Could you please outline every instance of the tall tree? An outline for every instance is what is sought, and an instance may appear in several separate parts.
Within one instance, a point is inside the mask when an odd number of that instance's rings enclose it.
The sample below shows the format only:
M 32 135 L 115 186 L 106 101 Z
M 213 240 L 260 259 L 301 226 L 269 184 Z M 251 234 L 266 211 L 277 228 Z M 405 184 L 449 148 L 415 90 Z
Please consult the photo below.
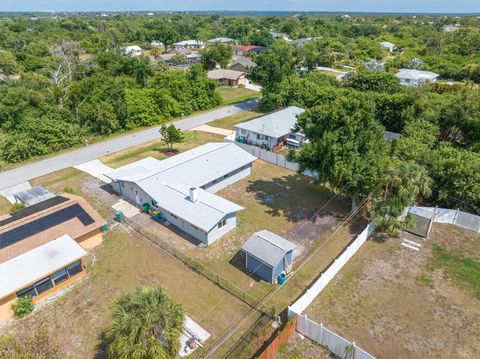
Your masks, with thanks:
M 209 45 L 201 51 L 202 56 L 201 61 L 203 67 L 207 70 L 211 70 L 215 68 L 217 64 L 222 68 L 226 68 L 228 64 L 232 58 L 233 54 L 232 48 L 228 45 L 220 43 L 214 43 Z
M 374 204 L 372 214 L 380 230 L 389 234 L 393 234 L 397 229 L 401 229 L 407 222 L 399 219 L 406 207 L 414 205 L 421 198 L 427 198 L 431 195 L 433 182 L 429 175 L 427 169 L 413 161 L 402 161 L 398 159 L 390 158 L 386 167 L 382 182 L 382 186 L 377 192 L 374 198 Z
M 172 124 L 168 125 L 162 125 L 162 126 L 159 131 L 161 135 L 163 140 L 167 145 L 170 151 L 172 152 L 173 150 L 173 145 L 177 143 L 182 143 L 184 140 L 184 136 L 183 132 L 179 129 L 178 129 Z
M 172 23 L 162 22 L 157 25 L 156 29 L 155 34 L 156 39 L 162 43 L 164 47 L 164 52 L 167 53 L 169 47 L 179 40 L 180 36 L 177 30 Z
M 141 359 L 160 358 L 158 359 L 174 358 L 179 350 L 179 341 L 183 326 L 184 314 L 181 304 L 175 302 L 163 287 L 152 288 L 148 287 L 139 287 L 133 292 L 124 293 L 114 304 L 112 312 L 112 323 L 106 332 L 105 338 L 107 343 L 109 356 L 118 359 L 136 358 Z
M 297 128 L 304 133 L 309 142 L 302 146 L 301 150 L 292 154 L 293 159 L 299 163 L 302 171 L 307 169 L 316 172 L 321 183 L 327 183 L 335 189 L 351 196 L 352 202 L 352 210 L 356 210 L 358 197 L 369 193 L 378 187 L 381 182 L 387 147 L 384 137 L 384 129 L 375 118 L 375 111 L 373 101 L 367 96 L 361 95 L 347 97 L 343 96 L 336 98 L 333 102 L 319 105 L 312 108 L 300 116 Z

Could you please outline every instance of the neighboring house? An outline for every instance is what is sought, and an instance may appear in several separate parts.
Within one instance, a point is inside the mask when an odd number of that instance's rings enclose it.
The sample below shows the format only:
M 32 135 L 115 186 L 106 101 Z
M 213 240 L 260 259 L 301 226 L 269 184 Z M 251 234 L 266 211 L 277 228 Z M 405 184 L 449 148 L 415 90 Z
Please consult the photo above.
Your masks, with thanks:
M 195 51 L 185 48 L 176 48 L 169 53 L 155 56 L 154 59 L 157 60 L 162 61 L 170 65 L 177 66 L 189 66 L 196 63 L 200 60 L 201 56 L 199 52 Z M 177 63 L 175 60 L 181 58 L 185 59 L 183 63 Z
M 209 245 L 236 227 L 236 213 L 244 208 L 213 194 L 229 185 L 251 174 L 252 164 L 256 158 L 232 143 L 209 143 L 186 152 L 181 153 L 167 159 L 160 161 L 150 157 L 122 167 L 105 175 L 113 180 L 111 184 L 114 191 L 126 199 L 140 207 L 146 204 L 160 211 L 162 217 L 166 220 L 203 243 Z
M 298 38 L 300 39 L 292 40 L 288 41 L 289 44 L 297 46 L 302 46 L 307 43 L 311 42 L 314 39 L 310 38 Z
M 208 72 L 207 76 L 211 79 L 217 80 L 221 85 L 233 87 L 241 86 L 245 86 L 248 84 L 248 80 L 246 78 L 246 73 L 244 72 L 226 69 L 215 69 L 217 70 L 212 70 Z
M 396 46 L 396 45 L 392 43 L 387 41 L 382 41 L 384 42 L 380 42 L 380 45 L 384 48 L 388 50 L 389 52 L 393 52 L 395 50 Z
M 85 269 L 81 259 L 87 254 L 86 250 L 94 247 L 102 242 L 102 227 L 107 223 L 83 198 L 69 194 L 62 194 L 34 204 L 14 213 L 0 217 L 0 320 L 8 319 L 13 313 L 11 307 L 19 297 L 29 295 L 36 302 L 82 277 Z
M 235 45 L 236 41 L 236 40 L 230 38 L 220 37 L 218 38 L 216 38 L 208 40 L 207 43 L 221 43 L 229 45 Z
M 400 69 L 398 73 L 395 76 L 400 79 L 400 84 L 406 86 L 418 86 L 426 83 L 435 82 L 439 75 L 433 72 L 423 71 L 411 69 Z
M 159 48 L 163 46 L 163 45 L 160 41 L 156 40 L 153 40 L 150 44 L 151 47 L 155 48 Z
M 232 70 L 246 73 L 250 71 L 253 68 L 257 66 L 257 65 L 251 58 L 242 56 L 237 56 L 237 57 L 233 59 L 233 60 L 229 66 L 229 69 Z
M 243 245 L 241 250 L 245 253 L 245 266 L 248 271 L 255 274 L 264 280 L 270 283 L 275 283 L 281 274 L 286 274 L 291 268 L 293 260 L 293 252 L 298 246 L 271 232 L 266 230 L 263 230 L 253 234 L 247 242 Z
M 455 32 L 461 29 L 461 25 L 457 24 L 453 25 L 446 25 L 443 27 L 443 31 L 446 32 Z
M 174 48 L 178 49 L 182 48 L 189 49 L 203 49 L 205 46 L 204 42 L 199 40 L 187 40 L 175 43 L 174 44 Z
M 306 110 L 295 106 L 291 106 L 254 119 L 252 120 L 235 125 L 236 131 L 236 141 L 248 144 L 270 149 L 284 142 L 288 142 L 293 146 L 298 147 L 304 140 L 303 134 L 299 133 L 294 133 L 293 130 L 297 122 L 297 116 Z
M 391 142 L 395 139 L 400 137 L 402 135 L 399 133 L 388 131 L 384 131 L 384 138 L 387 142 Z
M 55 197 L 55 195 L 42 186 L 37 186 L 14 194 L 14 198 L 17 203 L 22 203 L 26 206 L 30 206 L 37 203 L 44 201 L 51 198 Z
M 251 45 L 235 45 L 237 46 L 233 46 L 234 55 L 239 56 L 247 55 L 253 53 L 259 53 L 264 52 L 268 49 L 266 47 Z
M 288 35 L 284 33 L 276 32 L 271 31 L 270 33 L 273 39 L 275 40 L 282 39 L 286 41 L 288 41 L 290 40 Z
M 141 56 L 143 52 L 141 48 L 140 47 L 136 45 L 131 45 L 133 46 L 127 46 L 124 52 L 124 55 L 132 57 L 136 57 Z

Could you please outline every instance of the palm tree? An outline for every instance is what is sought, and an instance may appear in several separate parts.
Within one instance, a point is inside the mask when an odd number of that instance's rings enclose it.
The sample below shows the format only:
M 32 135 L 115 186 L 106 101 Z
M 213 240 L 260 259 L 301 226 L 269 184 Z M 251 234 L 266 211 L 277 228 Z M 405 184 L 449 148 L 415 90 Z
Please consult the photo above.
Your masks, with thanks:
M 109 356 L 118 359 L 126 358 L 142 359 L 153 358 L 163 359 L 175 357 L 179 349 L 179 339 L 182 332 L 184 317 L 182 305 L 174 301 L 163 287 L 138 287 L 135 291 L 122 294 L 115 303 L 112 310 L 112 323 L 105 335 Z
M 401 161 L 393 158 L 387 167 L 384 177 L 384 183 L 382 188 L 376 196 L 374 200 L 373 215 L 379 229 L 386 233 L 391 234 L 406 225 L 412 225 L 409 217 L 406 222 L 398 219 L 406 207 L 410 206 L 415 204 L 419 198 L 428 198 L 432 193 L 431 189 L 433 182 L 425 168 L 413 161 Z

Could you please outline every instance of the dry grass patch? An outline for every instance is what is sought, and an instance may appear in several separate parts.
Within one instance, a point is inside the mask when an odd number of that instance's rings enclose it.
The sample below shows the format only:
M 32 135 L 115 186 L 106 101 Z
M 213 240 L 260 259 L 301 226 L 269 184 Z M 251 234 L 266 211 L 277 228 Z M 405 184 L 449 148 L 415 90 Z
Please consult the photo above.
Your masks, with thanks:
M 261 112 L 253 111 L 245 111 L 224 118 L 213 121 L 207 124 L 213 127 L 217 127 L 226 129 L 231 130 L 235 130 L 234 125 L 243 122 L 250 120 L 257 117 L 261 116 L 262 114 Z
M 384 242 L 368 241 L 357 253 L 307 310 L 307 315 L 312 319 L 323 324 L 349 340 L 353 340 L 364 349 L 380 358 L 468 358 L 480 356 L 480 344 L 478 340 L 480 329 L 480 303 L 467 283 L 477 283 L 461 280 L 462 272 L 456 269 L 465 269 L 463 260 L 468 257 L 467 265 L 472 271 L 467 270 L 467 279 L 475 278 L 475 266 L 469 267 L 470 260 L 477 261 L 480 257 L 479 235 L 453 226 L 435 224 L 429 238 L 424 241 L 418 237 L 402 232 L 398 238 L 391 238 Z M 404 238 L 424 244 L 418 253 L 400 245 Z M 440 258 L 437 249 L 439 245 L 443 249 Z

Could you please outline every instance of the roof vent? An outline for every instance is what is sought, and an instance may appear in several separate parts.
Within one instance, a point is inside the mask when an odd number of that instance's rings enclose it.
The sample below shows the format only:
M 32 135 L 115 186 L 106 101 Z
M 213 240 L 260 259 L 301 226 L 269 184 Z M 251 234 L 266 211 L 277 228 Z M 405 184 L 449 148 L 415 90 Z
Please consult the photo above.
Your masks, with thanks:
M 190 201 L 192 202 L 196 202 L 198 199 L 198 188 L 192 187 L 191 189 L 190 187 L 189 193 Z

